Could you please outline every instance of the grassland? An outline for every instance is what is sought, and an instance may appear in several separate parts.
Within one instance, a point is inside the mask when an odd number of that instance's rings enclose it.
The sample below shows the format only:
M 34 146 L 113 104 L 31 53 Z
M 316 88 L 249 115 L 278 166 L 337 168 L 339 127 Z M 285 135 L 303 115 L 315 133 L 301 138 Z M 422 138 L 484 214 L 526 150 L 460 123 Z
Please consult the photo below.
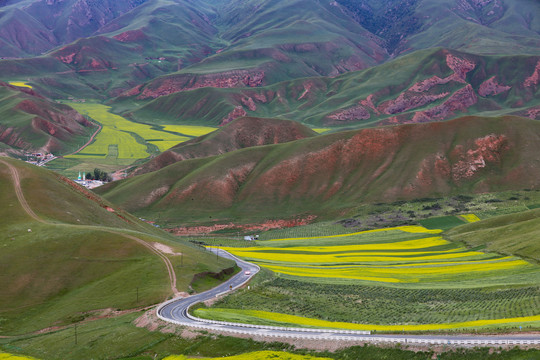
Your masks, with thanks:
M 106 313 L 114 309 L 126 310 L 158 303 L 172 294 L 171 279 L 163 259 L 167 258 L 176 273 L 176 286 L 179 291 L 191 291 L 190 286 L 195 274 L 206 272 L 217 272 L 232 266 L 232 262 L 224 260 L 217 264 L 211 255 L 186 242 L 177 242 L 169 235 L 135 218 L 87 191 L 51 172 L 22 162 L 2 158 L 16 168 L 19 175 L 21 188 L 28 207 L 35 213 L 35 218 L 30 217 L 14 191 L 14 183 L 8 167 L 0 163 L 0 202 L 4 205 L 1 211 L 2 221 L 0 231 L 5 235 L 0 238 L 0 286 L 3 290 L 0 294 L 0 335 L 22 334 L 52 326 L 63 326 Z M 171 254 L 160 257 L 150 249 L 155 242 L 165 245 L 181 256 Z

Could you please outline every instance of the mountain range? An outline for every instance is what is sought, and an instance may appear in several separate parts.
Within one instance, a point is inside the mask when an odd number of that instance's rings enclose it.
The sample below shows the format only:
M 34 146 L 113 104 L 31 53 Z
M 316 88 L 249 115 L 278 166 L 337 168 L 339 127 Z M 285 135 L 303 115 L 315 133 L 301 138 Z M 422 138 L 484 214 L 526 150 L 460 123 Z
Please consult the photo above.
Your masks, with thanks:
M 152 188 L 134 209 L 120 190 L 138 177 L 100 191 L 132 210 L 147 214 L 142 208 L 156 208 L 168 202 L 160 199 L 175 187 L 191 189 L 203 212 L 246 203 L 285 203 L 296 196 L 360 201 L 381 198 L 388 200 L 456 191 L 452 171 L 434 174 L 429 186 L 415 184 L 423 166 L 433 167 L 439 158 L 447 159 L 450 170 L 460 161 L 452 155 L 458 143 L 439 137 L 468 131 L 479 136 L 458 144 L 474 153 L 474 141 L 504 138 L 514 145 L 519 143 L 509 125 L 499 132 L 490 130 L 506 124 L 517 124 L 535 134 L 535 123 L 521 118 L 540 119 L 540 3 L 529 0 L 409 0 L 405 1 L 345 0 L 335 1 L 185 0 L 9 0 L 0 6 L 0 70 L 4 81 L 25 81 L 26 89 L 4 83 L 0 123 L 2 152 L 20 156 L 23 151 L 45 149 L 64 155 L 72 152 L 95 132 L 97 126 L 56 101 L 101 101 L 129 120 L 157 126 L 171 124 L 208 125 L 221 128 L 216 133 L 181 144 L 133 169 L 132 175 L 140 174 L 149 179 L 157 169 L 160 177 L 169 179 L 166 185 L 147 180 Z M 258 165 L 272 152 L 272 165 L 294 161 L 333 149 L 341 149 L 351 138 L 378 137 L 379 131 L 397 136 L 396 150 L 385 153 L 423 154 L 408 170 L 396 177 L 403 185 L 375 181 L 367 174 L 362 174 L 352 197 L 339 182 L 357 175 L 321 158 L 318 167 L 330 166 L 316 193 L 280 186 L 267 198 L 246 184 L 271 189 L 258 181 Z M 234 185 L 224 185 L 224 198 L 207 205 L 203 182 L 191 171 L 231 175 Z M 491 191 L 514 176 L 507 166 L 498 170 L 499 180 L 474 180 L 468 185 L 458 184 L 468 191 Z M 384 157 L 365 166 L 377 175 L 396 159 Z M 444 147 L 423 151 L 424 137 L 439 138 Z M 301 201 L 296 205 L 289 201 L 291 216 L 313 210 Z M 297 169 L 294 184 L 313 180 L 314 175 Z M 530 167 L 529 154 L 519 154 L 515 167 Z M 417 125 L 354 133 L 339 131 L 405 125 Z M 397 135 L 407 132 L 423 134 L 413 142 Z M 511 186 L 537 186 L 526 177 Z M 317 136 L 307 127 L 328 130 L 328 135 Z M 452 120 L 448 125 L 420 126 L 420 124 Z M 376 153 L 380 150 L 362 148 L 354 151 Z M 263 198 L 253 202 L 249 190 Z M 363 146 L 377 146 L 373 141 L 362 140 Z M 406 164 L 410 155 L 401 155 Z M 269 175 L 260 169 L 260 177 Z

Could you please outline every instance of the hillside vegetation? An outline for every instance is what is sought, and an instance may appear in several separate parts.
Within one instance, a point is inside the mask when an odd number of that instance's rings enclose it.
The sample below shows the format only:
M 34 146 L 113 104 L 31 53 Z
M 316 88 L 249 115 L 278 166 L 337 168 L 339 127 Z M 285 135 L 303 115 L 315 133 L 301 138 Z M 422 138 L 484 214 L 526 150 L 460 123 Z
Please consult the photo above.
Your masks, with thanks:
M 244 148 L 273 144 L 283 143 L 309 137 L 316 136 L 316 132 L 296 122 L 276 119 L 268 119 L 245 117 L 233 121 L 229 124 L 203 136 L 181 143 L 162 153 L 134 170 L 131 175 L 137 175 L 158 170 L 175 162 L 218 155 Z
M 111 201 L 141 216 L 158 219 L 169 226 L 194 222 L 216 224 L 228 222 L 260 222 L 297 217 L 308 218 L 317 217 L 334 218 L 340 216 L 364 202 L 386 202 L 449 194 L 463 194 L 538 187 L 536 150 L 540 129 L 538 122 L 515 117 L 493 118 L 468 117 L 441 123 L 408 125 L 335 133 L 281 144 L 242 149 L 219 156 L 181 161 L 157 171 L 106 185 L 96 191 Z
M 454 228 L 445 234 L 449 238 L 465 242 L 468 246 L 475 247 L 483 247 L 488 251 L 492 251 L 503 254 L 508 254 L 517 255 L 537 263 L 540 262 L 540 244 L 538 240 L 540 233 L 540 209 L 535 209 L 529 211 L 495 217 L 480 222 L 469 224 Z
M 165 233 L 114 207 L 106 201 L 66 179 L 49 171 L 18 161 L 0 158 L 0 197 L 2 205 L 0 230 L 4 235 L 0 241 L 0 285 L 3 290 L 0 295 L 0 334 L 14 335 L 42 329 L 51 326 L 60 326 L 99 316 L 110 315 L 116 310 L 124 310 L 155 304 L 179 291 L 189 291 L 194 274 L 202 272 L 218 272 L 233 265 L 224 260 L 218 264 L 212 256 L 185 243 L 178 243 Z M 171 249 L 170 253 L 162 252 L 156 243 L 165 245 Z
M 0 82 L 0 142 L 5 149 L 3 153 L 21 156 L 27 152 L 51 152 L 56 154 L 73 151 L 97 129 L 95 124 L 91 123 L 69 106 L 58 104 L 44 98 L 34 91 L 31 86 L 20 82 L 13 82 L 16 86 Z
M 287 81 L 272 85 L 254 87 L 189 89 L 180 87 L 174 91 L 141 101 L 141 96 L 133 96 L 131 102 L 124 98 L 118 98 L 113 106 L 121 111 L 128 107 L 126 115 L 137 121 L 150 121 L 157 124 L 169 122 L 223 124 L 234 118 L 244 116 L 275 117 L 299 121 L 311 127 L 325 126 L 340 129 L 368 127 L 392 124 L 413 123 L 447 120 L 465 115 L 499 116 L 506 114 L 514 114 L 535 119 L 539 117 L 540 57 L 516 55 L 500 56 L 486 55 L 482 56 L 445 49 L 436 48 L 417 51 L 365 70 L 351 72 L 335 77 L 311 77 Z

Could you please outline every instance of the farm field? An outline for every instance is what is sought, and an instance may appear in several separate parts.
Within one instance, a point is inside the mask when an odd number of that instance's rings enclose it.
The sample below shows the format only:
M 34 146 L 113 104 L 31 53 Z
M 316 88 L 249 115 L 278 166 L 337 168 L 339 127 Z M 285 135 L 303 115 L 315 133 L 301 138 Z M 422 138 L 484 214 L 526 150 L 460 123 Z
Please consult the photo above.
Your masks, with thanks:
M 79 171 L 91 171 L 96 167 L 112 172 L 119 168 L 128 166 L 139 160 L 164 151 L 180 143 L 216 130 L 212 127 L 183 125 L 159 125 L 154 126 L 133 122 L 110 112 L 110 106 L 94 103 L 69 103 L 69 105 L 81 113 L 100 123 L 102 127 L 101 131 L 97 134 L 93 142 L 78 152 L 53 161 L 47 167 L 72 178 Z
M 12 81 L 8 82 L 10 85 L 20 87 L 24 87 L 32 89 L 32 86 L 23 81 Z
M 261 235 L 262 241 L 256 241 L 253 247 L 220 247 L 242 258 L 259 264 L 267 275 L 249 290 L 244 290 L 224 298 L 211 308 L 200 307 L 194 310 L 196 315 L 207 318 L 242 322 L 279 325 L 314 326 L 363 330 L 390 331 L 501 331 L 505 329 L 538 329 L 540 325 L 540 266 L 515 256 L 483 251 L 484 247 L 468 248 L 459 243 L 445 240 L 442 230 L 417 226 L 405 226 L 356 232 L 336 229 L 336 224 L 327 223 L 327 228 L 336 231 L 335 235 L 313 236 L 301 236 L 313 230 L 306 229 L 273 231 Z M 455 225 L 480 221 L 474 213 L 463 216 L 434 218 L 432 223 L 450 224 L 461 218 Z M 289 237 L 291 233 L 303 234 L 295 238 Z M 269 239 L 274 234 L 281 238 Z
M 231 356 L 215 358 L 196 358 L 202 360 L 216 360 L 220 359 L 227 360 L 291 360 L 330 360 L 330 358 L 324 357 L 319 357 L 308 355 L 302 355 L 289 353 L 285 352 L 271 351 L 260 351 L 258 352 L 254 352 Z M 165 358 L 162 360 L 188 360 L 193 358 L 180 355 L 173 355 Z
M 282 276 L 290 278 L 299 278 L 303 281 L 313 281 L 325 283 L 357 283 L 378 285 L 387 284 L 421 288 L 452 288 L 456 286 L 465 287 L 508 285 L 526 285 L 538 283 L 540 279 L 540 267 L 536 266 L 516 257 L 473 251 L 434 235 L 439 231 L 416 226 L 404 226 L 402 227 L 320 237 L 272 240 L 260 243 L 258 247 L 242 248 L 223 248 L 235 255 L 256 263 Z
M 95 141 L 83 150 L 82 153 L 71 155 L 71 157 L 99 157 L 114 156 L 120 159 L 139 159 L 148 157 L 150 154 L 148 151 L 146 143 L 154 144 L 160 152 L 168 149 L 171 142 L 178 143 L 188 140 L 188 137 L 169 133 L 157 130 L 151 126 L 132 122 L 118 115 L 109 112 L 110 107 L 101 104 L 89 103 L 74 103 L 69 105 L 79 112 L 99 122 L 103 127 L 102 131 L 98 134 Z M 108 148 L 112 145 L 117 145 L 118 151 L 116 155 Z

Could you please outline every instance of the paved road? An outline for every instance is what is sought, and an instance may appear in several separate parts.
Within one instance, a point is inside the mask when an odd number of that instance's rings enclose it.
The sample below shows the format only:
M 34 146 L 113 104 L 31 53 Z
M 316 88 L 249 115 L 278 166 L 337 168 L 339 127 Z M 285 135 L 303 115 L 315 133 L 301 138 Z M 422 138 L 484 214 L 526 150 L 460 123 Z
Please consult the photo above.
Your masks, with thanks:
M 157 310 L 158 316 L 163 320 L 177 324 L 192 327 L 224 332 L 282 338 L 321 339 L 319 340 L 386 342 L 418 344 L 443 344 L 465 346 L 491 346 L 528 344 L 529 345 L 540 345 L 540 335 L 536 334 L 489 336 L 459 335 L 461 336 L 436 335 L 372 334 L 368 332 L 356 331 L 294 328 L 266 326 L 259 326 L 246 324 L 211 321 L 196 318 L 188 314 L 188 308 L 192 305 L 215 297 L 221 294 L 234 290 L 248 282 L 250 278 L 260 270 L 258 266 L 239 259 L 224 250 L 210 249 L 215 253 L 219 250 L 219 256 L 235 260 L 242 271 L 229 280 L 215 288 L 200 294 L 194 295 L 187 298 L 177 298 L 162 304 Z M 245 275 L 247 270 L 250 275 Z

